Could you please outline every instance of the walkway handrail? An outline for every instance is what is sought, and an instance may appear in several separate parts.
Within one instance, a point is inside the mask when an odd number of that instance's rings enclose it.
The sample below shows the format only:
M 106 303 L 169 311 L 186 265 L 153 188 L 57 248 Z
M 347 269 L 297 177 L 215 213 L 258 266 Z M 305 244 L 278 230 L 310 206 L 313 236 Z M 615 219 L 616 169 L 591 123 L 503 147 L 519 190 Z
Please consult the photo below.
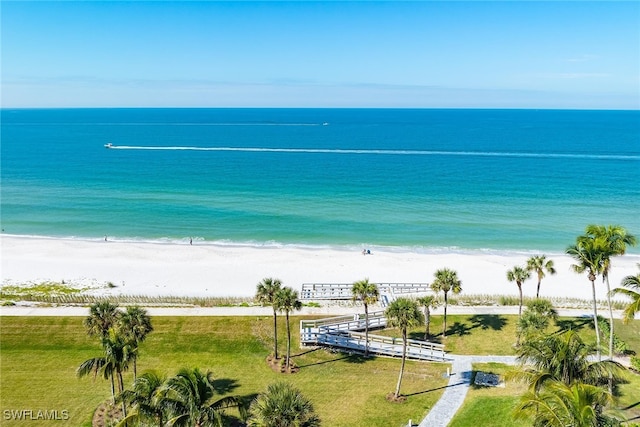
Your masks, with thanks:
M 357 331 L 364 330 L 367 324 L 364 314 L 358 314 L 311 320 L 300 320 L 300 339 L 302 345 L 325 345 L 344 348 L 363 352 L 367 347 L 366 334 Z M 444 345 L 430 342 L 408 339 L 407 344 L 407 357 L 414 359 L 446 361 Z M 398 338 L 369 334 L 368 346 L 370 351 L 377 354 L 392 356 L 402 356 L 402 340 Z M 369 314 L 369 328 L 386 326 L 387 320 L 383 311 L 377 311 Z
M 333 326 L 337 327 L 344 324 L 349 324 L 355 326 L 362 323 L 361 329 L 364 329 L 364 325 L 365 317 L 364 313 L 357 313 L 359 314 L 338 316 L 329 318 L 310 320 L 301 320 L 301 328 L 305 329 L 308 328 L 318 328 L 326 326 Z M 383 311 L 377 311 L 369 313 L 369 327 L 374 327 L 379 325 L 381 319 L 385 319 L 385 324 L 379 326 L 386 326 L 386 318 Z
M 352 289 L 353 284 L 347 283 L 303 283 L 299 298 L 303 300 L 330 299 L 337 300 L 348 300 L 353 298 Z M 432 291 L 428 283 L 376 283 L 380 292 L 401 293 L 399 294 L 412 293 L 423 293 Z

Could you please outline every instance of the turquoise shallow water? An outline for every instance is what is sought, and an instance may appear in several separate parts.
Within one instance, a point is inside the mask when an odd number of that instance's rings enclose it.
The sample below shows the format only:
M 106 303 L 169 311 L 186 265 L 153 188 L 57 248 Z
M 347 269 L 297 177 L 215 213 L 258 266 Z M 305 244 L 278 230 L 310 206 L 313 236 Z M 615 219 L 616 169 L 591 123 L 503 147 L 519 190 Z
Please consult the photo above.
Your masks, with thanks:
M 454 248 L 469 249 L 563 251 L 589 223 L 620 224 L 636 235 L 640 235 L 640 111 L 428 110 L 332 109 L 124 109 L 2 110 L 2 114 L 1 177 L 1 217 L 4 233 L 64 237 L 183 241 L 192 238 L 208 242 L 240 244 L 326 246 L 385 246 L 431 251 Z M 115 149 L 103 148 L 110 141 Z

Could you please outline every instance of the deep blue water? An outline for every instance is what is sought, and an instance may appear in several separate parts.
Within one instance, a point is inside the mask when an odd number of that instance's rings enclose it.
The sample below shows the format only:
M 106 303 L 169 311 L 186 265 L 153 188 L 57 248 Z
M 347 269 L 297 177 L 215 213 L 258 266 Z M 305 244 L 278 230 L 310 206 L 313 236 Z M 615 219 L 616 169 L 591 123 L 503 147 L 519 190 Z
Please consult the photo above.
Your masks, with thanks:
M 441 248 L 563 251 L 589 223 L 619 224 L 640 236 L 640 111 L 315 109 L 79 109 L 1 110 L 1 220 L 4 233 L 97 239 L 185 240 L 191 237 L 209 242 L 349 246 L 388 246 L 435 251 Z M 116 148 L 103 148 L 110 141 Z

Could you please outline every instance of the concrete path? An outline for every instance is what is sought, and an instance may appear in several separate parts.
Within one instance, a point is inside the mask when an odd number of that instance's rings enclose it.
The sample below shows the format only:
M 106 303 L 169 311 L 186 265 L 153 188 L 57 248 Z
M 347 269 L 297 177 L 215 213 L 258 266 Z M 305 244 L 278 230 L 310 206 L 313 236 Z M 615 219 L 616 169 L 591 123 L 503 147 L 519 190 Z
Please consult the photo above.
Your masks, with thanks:
M 246 307 L 171 307 L 147 306 L 146 309 L 151 316 L 234 316 L 273 315 L 272 308 L 256 306 Z M 49 306 L 26 302 L 19 302 L 16 306 L 0 306 L 0 316 L 87 316 L 89 311 L 89 303 L 85 306 Z M 330 317 L 340 315 L 361 313 L 363 308 L 359 305 L 348 304 L 342 305 L 333 305 L 327 304 L 320 307 L 303 307 L 301 311 L 296 311 L 294 315 L 317 315 Z M 476 314 L 513 315 L 518 313 L 518 306 L 449 306 L 447 314 L 472 315 Z M 575 317 L 592 316 L 592 311 L 586 309 L 558 309 L 559 316 Z M 622 319 L 622 311 L 614 311 L 614 318 Z M 432 315 L 442 314 L 439 309 L 434 311 Z
M 471 383 L 472 369 L 472 363 L 485 363 L 494 362 L 508 364 L 515 364 L 516 360 L 515 356 L 476 356 L 454 355 L 446 355 L 453 359 L 449 381 L 443 394 L 419 425 L 419 427 L 442 427 L 447 426 L 463 403 Z

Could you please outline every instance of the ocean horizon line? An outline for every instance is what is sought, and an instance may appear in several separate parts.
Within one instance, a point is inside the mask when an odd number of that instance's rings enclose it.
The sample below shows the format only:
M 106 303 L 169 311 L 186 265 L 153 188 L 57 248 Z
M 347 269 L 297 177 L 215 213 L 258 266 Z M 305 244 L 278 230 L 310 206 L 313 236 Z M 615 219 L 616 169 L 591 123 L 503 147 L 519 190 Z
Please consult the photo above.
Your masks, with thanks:
M 383 106 L 351 106 L 347 107 L 341 106 L 5 106 L 0 108 L 0 111 L 21 110 L 133 110 L 386 110 L 409 111 L 578 111 L 583 112 L 588 111 L 601 112 L 605 111 L 618 112 L 623 111 L 636 112 L 640 112 L 640 107 L 636 108 L 568 108 L 546 107 L 468 107 L 405 107 Z

